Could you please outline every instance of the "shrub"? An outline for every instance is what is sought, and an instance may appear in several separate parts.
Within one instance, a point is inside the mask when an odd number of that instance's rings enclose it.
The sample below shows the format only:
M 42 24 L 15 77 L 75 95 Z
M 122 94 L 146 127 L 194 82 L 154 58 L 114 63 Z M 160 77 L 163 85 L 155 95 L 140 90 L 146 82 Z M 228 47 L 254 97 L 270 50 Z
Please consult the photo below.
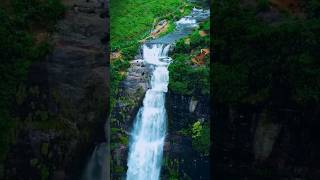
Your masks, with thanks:
M 204 155 L 209 155 L 210 147 L 210 128 L 208 124 L 207 123 L 203 124 L 202 125 L 200 121 L 197 121 L 193 124 L 192 129 L 192 145 L 195 150 Z

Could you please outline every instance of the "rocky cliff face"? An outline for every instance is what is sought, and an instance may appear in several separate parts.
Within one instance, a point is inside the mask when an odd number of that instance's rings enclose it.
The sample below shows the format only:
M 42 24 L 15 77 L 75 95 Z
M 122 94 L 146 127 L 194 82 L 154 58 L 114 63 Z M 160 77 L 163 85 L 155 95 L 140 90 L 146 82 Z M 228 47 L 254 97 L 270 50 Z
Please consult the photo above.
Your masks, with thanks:
M 107 119 L 108 109 L 108 74 L 107 35 L 107 0 L 64 0 L 67 10 L 65 17 L 57 26 L 57 32 L 53 36 L 54 50 L 45 61 L 34 64 L 30 70 L 27 85 L 23 87 L 26 97 L 20 104 L 17 110 L 20 116 L 22 125 L 17 133 L 17 139 L 9 154 L 5 169 L 6 179 L 19 179 L 23 180 L 50 179 L 58 180 L 67 179 L 79 179 L 87 158 L 93 149 L 95 144 L 104 141 L 104 125 Z
M 193 142 L 192 134 L 191 130 L 194 123 L 198 121 L 202 123 L 210 123 L 210 102 L 206 97 L 200 96 L 197 97 L 193 96 L 187 96 L 168 91 L 166 98 L 166 107 L 168 115 L 168 133 L 164 149 L 164 159 L 163 178 L 168 179 L 172 178 L 176 176 L 185 179 L 210 179 L 210 160 L 208 156 L 198 151 Z M 183 133 L 183 131 L 190 131 L 187 133 Z
M 130 61 L 130 66 L 127 72 L 126 78 L 120 83 L 119 92 L 116 98 L 116 102 L 115 106 L 112 111 L 109 120 L 110 120 L 111 132 L 110 131 L 111 139 L 111 157 L 112 155 L 111 164 L 111 179 L 120 179 L 125 174 L 126 170 L 127 164 L 129 133 L 131 130 L 135 116 L 137 113 L 142 103 L 144 96 L 150 85 L 149 85 L 151 69 L 140 59 Z
M 316 137 L 320 135 L 318 130 L 320 124 L 315 120 L 319 118 L 319 108 L 308 109 L 279 109 L 275 111 L 267 110 L 263 108 L 252 107 L 244 105 L 240 107 L 217 105 L 215 109 L 214 123 L 213 135 L 214 133 L 213 146 L 213 153 L 214 177 L 221 179 L 270 179 L 274 180 L 295 179 L 319 179 L 319 167 L 318 163 L 320 146 L 317 142 Z

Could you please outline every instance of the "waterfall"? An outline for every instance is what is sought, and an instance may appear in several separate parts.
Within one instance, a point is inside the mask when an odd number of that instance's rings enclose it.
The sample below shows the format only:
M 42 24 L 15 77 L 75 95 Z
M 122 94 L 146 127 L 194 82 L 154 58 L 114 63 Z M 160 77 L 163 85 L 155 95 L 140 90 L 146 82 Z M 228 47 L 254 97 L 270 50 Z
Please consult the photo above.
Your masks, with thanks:
M 148 90 L 143 101 L 143 106 L 139 109 L 132 132 L 132 137 L 128 161 L 127 180 L 158 180 L 159 178 L 161 167 L 164 141 L 166 134 L 166 125 L 167 117 L 165 107 L 165 92 L 166 94 L 169 80 L 168 66 L 170 62 L 170 58 L 168 58 L 168 52 L 171 45 L 157 44 L 148 45 L 143 45 L 143 58 L 145 62 L 153 67 L 153 71 L 150 84 L 152 88 Z
M 88 163 L 82 179 L 85 180 L 106 180 L 107 178 L 107 167 L 106 167 L 108 162 L 107 157 L 108 156 L 107 151 L 107 144 L 105 143 L 101 143 L 95 147 L 94 151 Z
M 126 176 L 126 180 L 157 180 L 159 179 L 162 162 L 163 149 L 166 133 L 167 114 L 165 108 L 165 94 L 168 90 L 169 76 L 168 66 L 172 60 L 168 55 L 168 52 L 172 43 L 186 36 L 192 32 L 192 30 L 198 27 L 198 23 L 208 18 L 210 14 L 209 10 L 198 9 L 194 8 L 191 14 L 182 18 L 176 22 L 176 28 L 174 32 L 160 38 L 150 41 L 143 45 L 143 59 L 145 63 L 151 66 L 153 70 L 150 83 L 151 87 L 146 93 L 143 101 L 143 105 L 139 110 L 135 118 L 135 123 L 133 127 L 129 149 L 128 163 L 127 164 L 128 168 Z

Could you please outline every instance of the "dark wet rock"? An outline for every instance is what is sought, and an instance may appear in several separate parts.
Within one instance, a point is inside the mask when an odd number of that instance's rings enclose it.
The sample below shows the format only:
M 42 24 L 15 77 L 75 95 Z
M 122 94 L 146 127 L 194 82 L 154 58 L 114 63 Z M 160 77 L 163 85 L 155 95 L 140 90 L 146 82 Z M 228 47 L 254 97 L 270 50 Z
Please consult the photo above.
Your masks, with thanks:
M 59 171 L 55 171 L 53 174 L 53 179 L 58 180 L 65 180 L 66 178 L 65 172 L 62 170 L 57 170 Z
M 316 136 L 319 136 L 319 130 L 320 124 L 312 119 L 318 119 L 319 115 L 319 107 L 308 109 L 302 109 L 296 110 L 291 108 L 270 110 L 266 111 L 266 107 L 255 107 L 247 105 L 235 106 L 227 106 L 219 104 L 215 106 L 213 130 L 214 139 L 213 144 L 214 178 L 242 180 L 246 179 L 250 180 L 263 179 L 281 180 L 302 178 L 303 179 L 319 179 L 319 174 L 313 172 L 320 169 L 318 163 L 320 146 L 317 142 Z
M 270 23 L 274 23 L 279 22 L 280 18 L 281 20 L 281 15 L 279 11 L 276 9 L 272 7 L 271 7 L 266 11 L 260 11 L 257 15 L 257 17 L 261 19 L 266 22 Z
M 169 123 L 169 128 L 172 128 L 172 130 L 178 130 L 184 128 L 186 128 L 197 120 L 202 119 L 209 119 L 210 110 L 209 107 L 209 101 L 206 97 L 202 97 L 186 96 L 174 93 L 169 91 L 167 94 L 166 103 L 166 105 L 168 112 L 169 119 L 172 118 L 170 122 Z
M 166 96 L 166 108 L 168 115 L 168 134 L 166 138 L 164 149 L 164 156 L 167 161 L 174 161 L 179 165 L 178 172 L 180 177 L 195 179 L 209 179 L 209 157 L 201 155 L 192 145 L 192 136 L 189 134 L 181 134 L 181 130 L 191 129 L 190 128 L 193 124 L 199 120 L 202 123 L 209 122 L 210 118 L 210 104 L 209 100 L 205 97 L 199 96 L 200 97 L 182 95 L 169 91 Z M 162 175 L 164 179 L 168 178 L 169 172 L 168 168 L 171 168 L 164 165 Z
M 167 138 L 166 142 L 167 146 L 164 150 L 165 154 L 167 154 L 172 157 L 181 158 L 185 158 L 189 156 L 193 153 L 195 153 L 193 149 L 192 148 L 192 141 L 191 137 L 187 136 L 183 136 L 175 134 L 173 134 L 174 132 L 173 132 L 167 136 Z

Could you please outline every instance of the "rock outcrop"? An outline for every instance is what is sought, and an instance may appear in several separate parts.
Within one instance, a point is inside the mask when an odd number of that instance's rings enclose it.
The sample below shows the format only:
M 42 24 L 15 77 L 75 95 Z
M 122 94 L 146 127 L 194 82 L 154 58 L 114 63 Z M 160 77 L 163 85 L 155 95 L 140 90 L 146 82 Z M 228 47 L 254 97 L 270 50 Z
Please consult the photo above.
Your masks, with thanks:
M 165 164 L 163 170 L 163 178 L 172 179 L 173 174 L 177 173 L 178 177 L 185 179 L 210 179 L 210 160 L 208 156 L 201 153 L 194 146 L 191 132 L 191 126 L 198 121 L 202 123 L 210 123 L 210 100 L 203 96 L 194 97 L 196 96 L 188 96 L 179 94 L 169 91 L 166 97 L 166 108 L 168 115 L 168 133 L 164 149 L 164 158 Z M 187 131 L 187 133 L 183 133 L 183 131 Z
M 146 92 L 149 87 L 150 68 L 144 64 L 143 60 L 139 59 L 137 60 L 132 60 L 130 63 L 125 80 L 120 83 L 119 92 L 116 98 L 117 100 L 110 117 L 111 123 L 111 127 L 120 128 L 128 132 L 130 127 L 131 129 L 132 122 L 135 115 L 139 108 L 141 104 L 142 106 L 142 101 Z
M 79 179 L 81 175 L 87 159 L 93 149 L 95 144 L 105 141 L 104 129 L 103 127 L 106 122 L 108 113 L 108 61 L 109 55 L 107 54 L 108 30 L 107 26 L 108 22 L 107 1 L 103 0 L 63 0 L 67 10 L 64 19 L 57 24 L 57 32 L 53 35 L 52 42 L 55 48 L 45 61 L 36 63 L 32 65 L 26 85 L 27 97 L 17 110 L 21 118 L 22 125 L 19 129 L 16 142 L 9 153 L 5 169 L 6 179 L 30 180 L 45 179 L 61 180 L 68 179 Z
M 116 103 L 112 110 L 109 120 L 110 120 L 111 138 L 111 154 L 112 158 L 111 163 L 111 179 L 120 179 L 125 174 L 127 165 L 126 165 L 128 153 L 128 149 L 129 133 L 131 130 L 135 116 L 142 105 L 142 102 L 146 92 L 149 88 L 149 84 L 151 73 L 151 68 L 140 59 L 130 61 L 130 66 L 127 71 L 126 77 L 120 84 L 119 90 L 118 94 L 116 98 Z

